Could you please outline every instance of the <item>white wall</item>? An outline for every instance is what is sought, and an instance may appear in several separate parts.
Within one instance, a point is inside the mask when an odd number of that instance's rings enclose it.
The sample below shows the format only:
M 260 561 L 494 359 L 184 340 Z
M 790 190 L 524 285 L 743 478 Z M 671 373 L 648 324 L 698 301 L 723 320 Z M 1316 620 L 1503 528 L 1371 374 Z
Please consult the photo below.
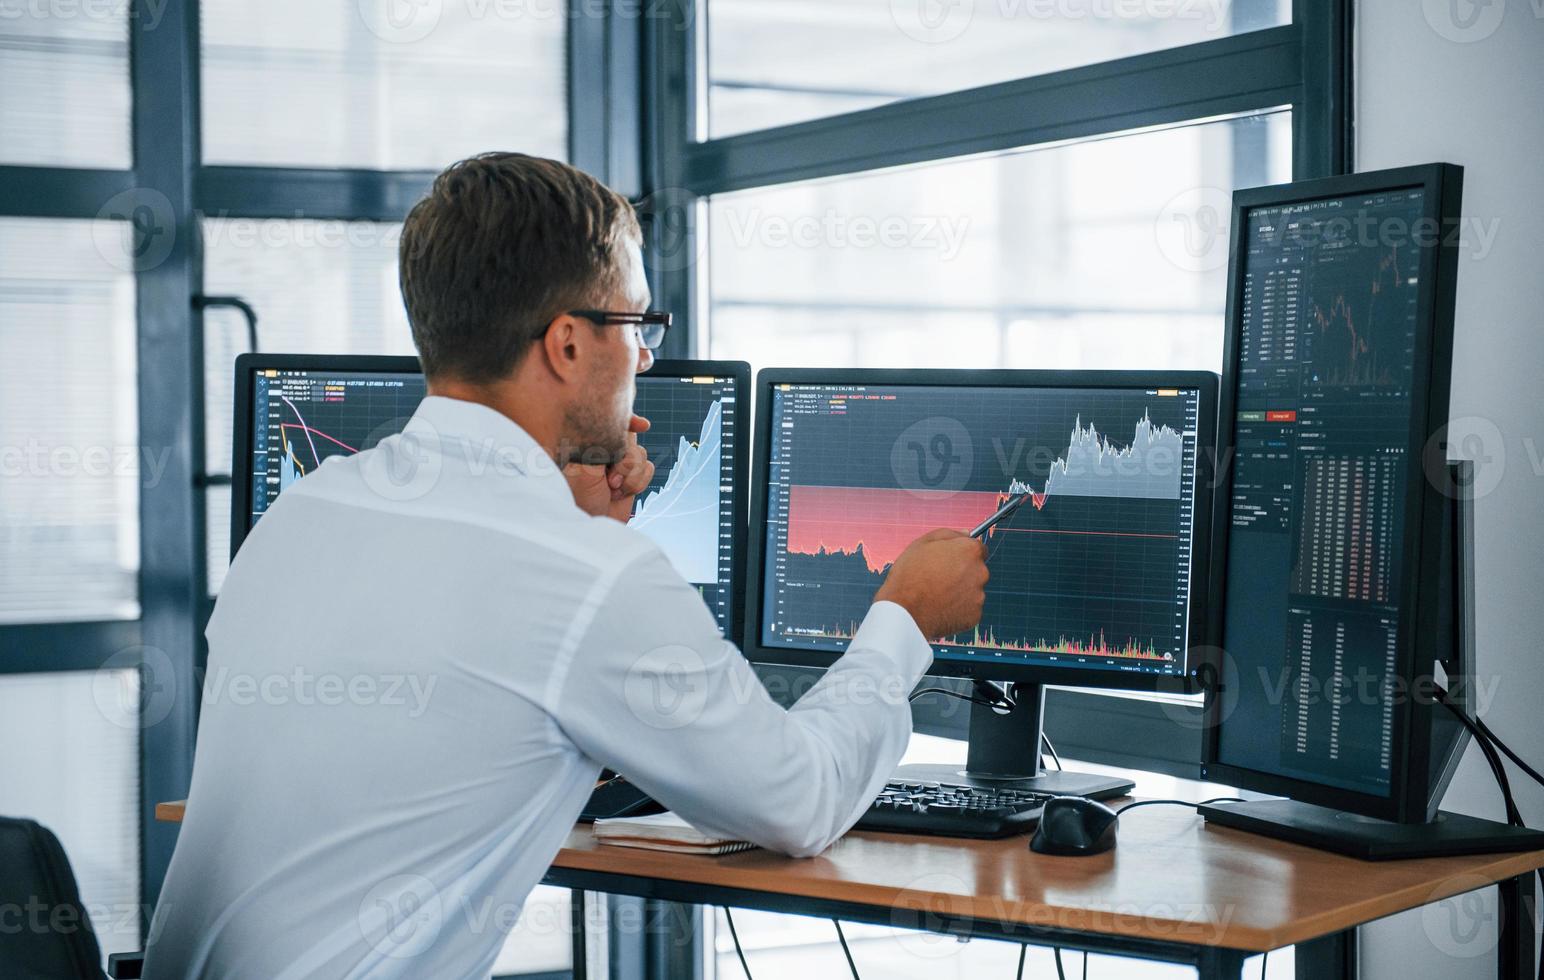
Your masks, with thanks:
M 1495 732 L 1538 768 L 1544 764 L 1544 559 L 1544 0 L 1361 0 L 1357 5 L 1357 166 L 1360 171 L 1443 160 L 1465 166 L 1464 214 L 1495 240 L 1487 254 L 1474 234 L 1467 234 L 1458 287 L 1452 417 L 1464 430 L 1482 435 L 1492 461 L 1480 475 L 1480 488 L 1496 484 L 1477 504 L 1478 664 L 1481 681 L 1497 685 L 1485 717 Z M 1494 891 L 1483 902 L 1454 902 L 1376 923 L 1362 932 L 1364 980 L 1460 980 L 1495 976 Z M 1494 818 L 1503 816 L 1492 778 L 1480 754 L 1471 748 L 1444 808 Z M 1528 823 L 1544 827 L 1544 792 L 1513 771 L 1513 787 Z

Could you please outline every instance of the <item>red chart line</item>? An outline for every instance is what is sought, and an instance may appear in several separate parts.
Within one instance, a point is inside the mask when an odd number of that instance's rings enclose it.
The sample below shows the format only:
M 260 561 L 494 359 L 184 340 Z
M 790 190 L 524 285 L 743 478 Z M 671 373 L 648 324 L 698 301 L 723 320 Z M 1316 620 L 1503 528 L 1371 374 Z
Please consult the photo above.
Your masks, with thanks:
M 315 434 L 355 454 L 361 451 L 351 446 L 320 430 L 304 425 L 292 423 L 281 423 L 281 428 L 299 429 L 309 434 Z

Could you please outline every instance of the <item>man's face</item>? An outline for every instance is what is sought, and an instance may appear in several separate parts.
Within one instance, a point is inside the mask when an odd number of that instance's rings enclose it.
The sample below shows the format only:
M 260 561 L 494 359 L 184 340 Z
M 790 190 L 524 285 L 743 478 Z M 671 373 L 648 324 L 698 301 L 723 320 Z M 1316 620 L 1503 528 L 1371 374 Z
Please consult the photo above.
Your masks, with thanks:
M 652 352 L 641 346 L 636 328 L 629 325 L 598 326 L 583 385 L 566 411 L 564 445 L 576 448 L 570 460 L 588 464 L 610 464 L 620 460 L 625 451 L 635 395 L 635 375 L 650 369 L 654 360 Z M 651 299 L 638 244 L 631 242 L 625 244 L 621 284 L 600 308 L 613 312 L 641 312 L 647 309 Z

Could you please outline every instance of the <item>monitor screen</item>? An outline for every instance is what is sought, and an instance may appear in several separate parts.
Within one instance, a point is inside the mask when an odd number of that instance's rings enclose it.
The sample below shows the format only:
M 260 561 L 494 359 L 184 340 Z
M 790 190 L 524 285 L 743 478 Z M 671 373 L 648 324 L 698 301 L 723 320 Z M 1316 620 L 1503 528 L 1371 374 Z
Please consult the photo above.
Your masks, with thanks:
M 734 581 L 737 515 L 741 515 L 736 475 L 739 458 L 739 389 L 749 370 L 744 364 L 663 361 L 652 372 L 638 377 L 635 410 L 653 424 L 639 439 L 657 466 L 651 486 L 638 496 L 631 525 L 657 542 L 682 576 L 699 589 L 722 629 L 731 631 L 739 610 Z M 326 362 L 361 364 L 370 358 L 307 358 L 288 355 L 258 356 L 247 370 L 250 402 L 247 408 L 249 453 L 241 453 L 233 479 L 247 490 L 247 517 L 233 539 L 233 550 L 283 490 L 333 456 L 353 455 L 404 429 L 426 392 L 425 380 L 410 359 L 392 358 L 399 370 L 321 366 Z
M 282 491 L 332 457 L 353 455 L 404 429 L 426 392 L 424 376 L 416 371 L 365 371 L 274 368 L 257 368 L 252 379 L 251 431 L 252 449 L 250 471 L 235 478 L 250 481 L 248 528 L 256 524 Z
M 1228 534 L 1223 643 L 1240 676 L 1225 686 L 1227 722 L 1217 730 L 1217 762 L 1380 797 L 1390 794 L 1396 676 L 1410 466 L 1418 337 L 1422 257 L 1409 238 L 1388 232 L 1420 228 L 1427 205 L 1421 186 L 1247 208 L 1241 212 L 1234 411 L 1222 424 L 1232 429 L 1232 489 Z
M 740 441 L 737 378 L 731 373 L 718 373 L 673 377 L 651 373 L 638 377 L 635 411 L 649 420 L 652 427 L 638 438 L 657 468 L 650 486 L 638 496 L 630 525 L 656 542 L 682 577 L 697 588 L 725 631 L 730 631 L 738 605 L 734 588 L 737 484 L 735 467 Z
M 1028 503 L 986 535 L 991 575 L 982 622 L 971 634 L 935 638 L 936 665 L 976 663 L 1148 675 L 1183 675 L 1191 636 L 1191 564 L 1196 515 L 1198 429 L 1204 426 L 1200 388 L 773 382 L 765 392 L 765 530 L 761 565 L 759 641 L 763 651 L 842 651 L 861 622 L 889 566 L 912 540 L 936 527 L 970 530 L 1015 493 L 1030 491 Z

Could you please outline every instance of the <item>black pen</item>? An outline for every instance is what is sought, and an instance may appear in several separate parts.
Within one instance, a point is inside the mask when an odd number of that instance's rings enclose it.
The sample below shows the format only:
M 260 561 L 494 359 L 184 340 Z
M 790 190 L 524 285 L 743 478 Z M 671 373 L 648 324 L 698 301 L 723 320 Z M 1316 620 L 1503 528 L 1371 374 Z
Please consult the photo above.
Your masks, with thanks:
M 970 532 L 970 536 L 976 538 L 983 538 L 991 529 L 1011 515 L 1027 500 L 1033 496 L 1032 492 L 1027 491 L 1011 496 L 1008 501 L 994 513 Z

